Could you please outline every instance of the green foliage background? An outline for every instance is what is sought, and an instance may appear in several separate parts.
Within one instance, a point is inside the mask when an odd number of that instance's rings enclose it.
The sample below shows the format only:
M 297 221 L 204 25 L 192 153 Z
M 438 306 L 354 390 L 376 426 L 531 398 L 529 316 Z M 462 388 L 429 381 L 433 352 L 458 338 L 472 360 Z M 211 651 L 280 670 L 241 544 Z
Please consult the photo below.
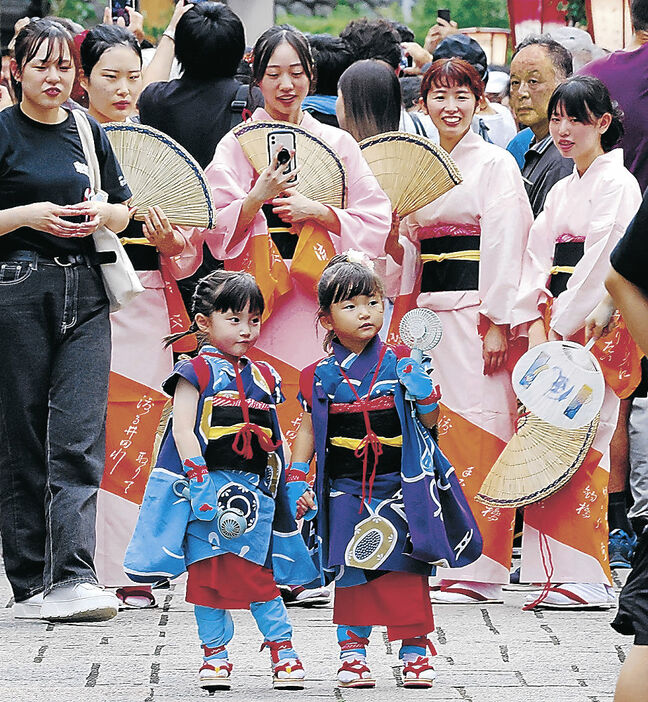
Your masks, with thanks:
M 407 23 L 416 34 L 417 41 L 422 43 L 430 26 L 435 23 L 438 9 L 445 8 L 450 9 L 451 17 L 461 27 L 502 27 L 507 28 L 509 24 L 506 0 L 425 0 L 419 0 L 413 11 L 412 20 Z M 282 13 L 277 15 L 277 23 L 287 22 L 306 32 L 339 34 L 349 21 L 360 17 L 367 16 L 367 12 L 354 9 L 347 0 L 339 0 L 337 7 L 328 17 L 318 17 L 286 14 Z M 403 19 L 399 3 L 395 3 L 382 9 L 379 14 L 390 19 Z

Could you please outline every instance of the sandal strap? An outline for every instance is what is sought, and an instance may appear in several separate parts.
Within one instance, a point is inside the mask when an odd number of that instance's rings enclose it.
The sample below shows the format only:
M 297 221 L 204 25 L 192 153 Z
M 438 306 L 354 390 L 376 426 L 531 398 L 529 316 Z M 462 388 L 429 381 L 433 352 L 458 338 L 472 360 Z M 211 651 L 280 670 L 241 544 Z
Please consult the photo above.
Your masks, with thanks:
M 563 587 L 556 585 L 549 588 L 549 593 L 553 592 L 558 593 L 579 604 L 587 605 L 588 601 L 584 599 L 577 594 Z
M 155 603 L 155 597 L 149 590 L 137 588 L 128 587 L 118 588 L 115 592 L 116 597 L 124 604 L 127 597 L 141 597 L 147 599 L 151 604 Z
M 403 669 L 403 673 L 413 673 L 418 678 L 421 673 L 430 670 L 434 670 L 433 666 L 429 663 L 429 658 L 420 656 L 414 661 L 408 662 L 404 665 Z
M 220 670 L 226 670 L 229 676 L 230 672 L 231 673 L 233 666 L 230 662 L 224 659 L 220 659 L 224 662 L 220 662 L 216 667 L 210 662 L 205 661 L 199 670 L 199 672 L 206 670 L 211 670 L 217 672 Z M 214 659 L 218 661 L 219 659 Z
M 261 646 L 260 651 L 267 647 L 270 650 L 272 662 L 276 664 L 280 661 L 279 655 L 279 651 L 293 648 L 292 643 L 290 639 L 282 641 L 264 641 Z
M 284 659 L 279 663 L 273 665 L 273 671 L 275 674 L 279 672 L 287 672 L 287 668 L 291 668 L 291 671 L 298 670 L 303 670 L 303 665 L 299 659 Z
M 449 592 L 455 594 L 461 594 L 471 598 L 472 599 L 480 602 L 489 600 L 490 598 L 476 591 L 466 587 L 462 587 L 455 584 L 440 586 L 440 592 Z
M 365 661 L 361 659 L 354 659 L 348 660 L 349 659 L 342 661 L 342 664 L 338 670 L 338 673 L 344 671 L 352 672 L 361 676 L 364 673 L 370 673 L 370 670 Z

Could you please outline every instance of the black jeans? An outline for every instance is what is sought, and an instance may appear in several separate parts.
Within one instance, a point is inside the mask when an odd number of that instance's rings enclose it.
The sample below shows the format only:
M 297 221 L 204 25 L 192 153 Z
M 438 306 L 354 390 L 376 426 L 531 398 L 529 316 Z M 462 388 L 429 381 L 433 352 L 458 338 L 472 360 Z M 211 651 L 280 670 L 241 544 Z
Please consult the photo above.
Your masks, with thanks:
M 62 584 L 97 581 L 94 566 L 96 501 L 105 459 L 105 421 L 111 349 L 108 303 L 98 268 L 88 265 L 82 257 L 63 256 L 53 260 L 18 251 L 0 262 L 0 473 L 0 528 L 6 572 L 17 602 Z

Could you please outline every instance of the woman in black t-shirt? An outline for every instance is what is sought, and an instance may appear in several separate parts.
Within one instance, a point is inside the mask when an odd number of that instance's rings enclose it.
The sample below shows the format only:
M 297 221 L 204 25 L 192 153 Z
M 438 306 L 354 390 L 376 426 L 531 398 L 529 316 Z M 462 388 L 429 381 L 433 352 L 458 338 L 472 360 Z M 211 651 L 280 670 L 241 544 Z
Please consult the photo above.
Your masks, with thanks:
M 101 225 L 120 232 L 127 224 L 130 193 L 104 133 L 96 122 L 91 123 L 106 201 L 85 201 L 90 185 L 89 170 L 74 119 L 62 106 L 70 95 L 75 73 L 72 57 L 72 38 L 60 24 L 47 20 L 35 20 L 18 33 L 10 71 L 19 104 L 0 112 L 0 337 L 3 341 L 3 362 L 0 366 L 0 434 L 4 440 L 0 458 L 0 527 L 6 571 L 15 596 L 14 615 L 21 618 L 43 618 L 62 621 L 108 619 L 117 613 L 117 598 L 98 587 L 94 566 L 96 496 L 104 465 L 104 429 L 110 356 L 108 304 L 98 265 L 101 261 L 90 235 Z

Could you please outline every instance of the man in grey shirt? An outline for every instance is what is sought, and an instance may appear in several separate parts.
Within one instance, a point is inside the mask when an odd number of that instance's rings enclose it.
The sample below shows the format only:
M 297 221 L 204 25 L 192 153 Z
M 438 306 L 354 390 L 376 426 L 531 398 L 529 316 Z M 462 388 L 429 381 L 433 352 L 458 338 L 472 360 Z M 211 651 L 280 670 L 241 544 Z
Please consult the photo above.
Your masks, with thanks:
M 530 35 L 519 44 L 512 58 L 510 70 L 510 104 L 519 122 L 533 131 L 533 137 L 526 153 L 522 174 L 535 218 L 542 211 L 547 194 L 556 182 L 571 173 L 573 169 L 573 160 L 561 157 L 549 134 L 549 123 L 547 112 L 549 100 L 555 88 L 572 73 L 572 58 L 568 50 L 547 35 Z

